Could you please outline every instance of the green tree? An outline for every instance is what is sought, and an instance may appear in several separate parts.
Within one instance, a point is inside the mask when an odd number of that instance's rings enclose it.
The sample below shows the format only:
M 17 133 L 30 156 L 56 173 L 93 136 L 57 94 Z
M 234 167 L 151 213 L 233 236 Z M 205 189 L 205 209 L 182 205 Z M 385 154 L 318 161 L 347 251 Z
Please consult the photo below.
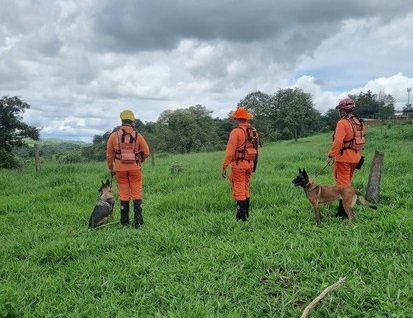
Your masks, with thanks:
M 216 150 L 223 150 L 225 149 L 228 138 L 231 131 L 234 127 L 235 123 L 233 119 L 231 118 L 226 118 L 222 119 L 218 118 L 214 118 L 214 125 L 218 138 L 218 143 L 216 146 Z
M 321 114 L 314 107 L 311 94 L 303 92 L 301 89 L 297 88 L 293 89 L 289 88 L 287 89 L 279 89 L 275 95 L 275 103 L 279 116 L 278 123 L 285 139 L 289 139 L 292 136 L 296 142 L 300 138 L 311 134 L 320 131 L 322 120 Z
M 218 138 L 214 124 L 214 121 L 211 116 L 211 112 L 201 105 L 197 105 L 184 109 L 178 109 L 173 111 L 169 110 L 163 111 L 157 121 L 158 125 L 159 147 L 162 150 L 175 153 L 189 153 L 192 151 L 211 150 L 218 142 Z
M 323 117 L 323 120 L 328 130 L 334 130 L 339 119 L 340 119 L 339 114 L 339 112 L 335 109 L 329 109 Z
M 13 97 L 3 96 L 0 100 L 0 168 L 6 168 L 10 169 L 18 167 L 18 161 L 13 153 L 13 149 L 17 148 L 26 147 L 27 145 L 24 140 L 26 138 L 30 138 L 34 140 L 39 140 L 39 129 L 28 125 L 22 121 L 21 113 L 30 108 L 30 105 L 23 101 L 18 97 Z
M 155 162 L 155 154 L 159 149 L 159 138 L 157 134 L 157 123 L 155 122 L 146 122 L 144 126 L 141 127 L 138 131 L 138 133 L 141 133 L 144 137 L 148 144 L 150 150 L 152 163 L 154 166 Z
M 379 108 L 377 116 L 378 118 L 383 119 L 389 118 L 394 116 L 395 112 L 395 110 L 394 106 L 396 102 L 396 100 L 392 95 L 388 94 L 379 94 L 378 99 L 379 104 Z
M 110 135 L 113 131 L 107 131 L 104 135 L 100 136 L 101 135 L 96 135 L 94 136 L 92 141 L 92 145 L 88 146 L 82 148 L 81 153 L 82 156 L 87 159 L 93 161 L 104 161 L 106 157 L 106 145 Z
M 355 101 L 356 106 L 354 112 L 356 115 L 362 118 L 386 118 L 390 117 L 394 115 L 394 105 L 396 101 L 392 95 L 379 93 L 380 94 L 373 94 L 371 90 L 366 93 L 361 92 L 357 95 L 349 95 L 349 97 Z
M 274 124 L 277 120 L 277 106 L 274 99 L 274 96 L 263 93 L 259 91 L 257 91 L 247 95 L 247 96 L 238 103 L 237 107 L 242 107 L 248 109 L 253 116 L 252 122 L 254 126 L 259 132 L 261 141 L 267 140 L 269 141 L 273 141 L 277 140 L 277 134 L 273 134 L 276 129 Z
M 377 101 L 377 95 L 372 93 L 370 90 L 366 93 L 361 92 L 357 95 L 353 95 L 351 94 L 348 96 L 353 100 L 354 100 L 356 106 L 354 112 L 357 116 L 364 118 L 375 118 L 375 114 L 378 114 L 379 104 Z
M 379 109 L 379 110 L 376 117 L 380 119 L 385 119 L 393 117 L 395 112 L 394 105 L 382 105 Z

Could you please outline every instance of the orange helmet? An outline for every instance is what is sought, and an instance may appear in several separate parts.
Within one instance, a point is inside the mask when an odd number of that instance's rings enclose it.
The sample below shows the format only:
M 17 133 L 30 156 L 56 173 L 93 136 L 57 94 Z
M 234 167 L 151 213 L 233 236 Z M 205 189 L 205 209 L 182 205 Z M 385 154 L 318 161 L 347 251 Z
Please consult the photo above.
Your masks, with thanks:
M 231 117 L 235 119 L 244 119 L 248 120 L 252 118 L 252 115 L 244 108 L 238 108 L 233 114 Z
M 349 98 L 344 98 L 346 99 L 341 100 L 337 106 L 336 105 L 336 109 L 341 110 L 350 110 L 354 108 L 355 108 L 355 104 L 353 100 Z

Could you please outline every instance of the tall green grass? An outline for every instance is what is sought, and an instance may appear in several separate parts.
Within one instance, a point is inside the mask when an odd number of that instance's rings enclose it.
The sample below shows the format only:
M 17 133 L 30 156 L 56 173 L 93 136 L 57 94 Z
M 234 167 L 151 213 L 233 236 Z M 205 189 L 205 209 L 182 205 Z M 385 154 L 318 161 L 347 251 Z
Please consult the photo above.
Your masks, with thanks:
M 356 206 L 354 225 L 350 228 L 345 221 L 334 217 L 337 204 L 322 207 L 323 220 L 319 226 L 315 225 L 311 207 L 302 190 L 292 186 L 291 182 L 300 168 L 305 168 L 319 183 L 334 184 L 330 166 L 324 169 L 327 150 L 331 143 L 331 133 L 298 140 L 267 144 L 261 148 L 259 165 L 251 184 L 251 216 L 247 223 L 235 223 L 235 204 L 231 197 L 228 181 L 220 177 L 223 152 L 163 156 L 157 159 L 153 167 L 150 162 L 143 163 L 145 226 L 140 231 L 114 224 L 92 231 L 87 229 L 88 219 L 96 202 L 100 181 L 109 177 L 104 163 L 90 164 L 44 164 L 40 173 L 34 173 L 34 167 L 26 167 L 22 173 L 2 170 L 0 182 L 0 317 L 299 317 L 307 304 L 325 288 L 343 277 L 347 278 L 342 286 L 326 296 L 313 312 L 311 317 L 413 317 L 413 229 L 412 170 L 413 124 L 408 123 L 401 125 L 380 125 L 367 128 L 366 164 L 355 176 L 354 183 L 364 194 L 367 183 L 370 166 L 375 150 L 385 152 L 378 211 Z M 119 220 L 118 203 L 115 208 L 115 221 Z

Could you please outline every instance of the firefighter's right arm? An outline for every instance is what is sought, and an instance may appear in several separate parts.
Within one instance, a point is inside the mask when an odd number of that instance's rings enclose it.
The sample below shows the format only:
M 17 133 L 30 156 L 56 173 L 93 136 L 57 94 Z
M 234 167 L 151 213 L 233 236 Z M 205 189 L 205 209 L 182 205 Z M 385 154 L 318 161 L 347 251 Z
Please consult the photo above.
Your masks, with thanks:
M 139 134 L 137 140 L 138 147 L 138 151 L 139 157 L 141 162 L 143 162 L 150 156 L 150 152 L 149 147 L 146 141 L 142 135 L 140 134 Z

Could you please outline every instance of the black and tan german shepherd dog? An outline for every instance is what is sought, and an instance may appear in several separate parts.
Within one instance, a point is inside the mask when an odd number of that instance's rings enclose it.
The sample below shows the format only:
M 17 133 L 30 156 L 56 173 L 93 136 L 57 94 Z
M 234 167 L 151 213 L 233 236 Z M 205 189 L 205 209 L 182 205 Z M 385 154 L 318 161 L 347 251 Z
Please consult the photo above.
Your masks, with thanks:
M 98 191 L 100 195 L 99 199 L 95 206 L 93 211 L 90 217 L 89 224 L 89 228 L 95 228 L 107 223 L 109 217 L 113 218 L 113 209 L 115 202 L 115 200 L 111 190 L 111 186 L 109 180 L 106 180 L 105 184 L 102 180 L 101 186 Z
M 317 184 L 309 177 L 305 169 L 301 170 L 299 167 L 299 175 L 291 182 L 296 186 L 300 186 L 303 188 L 308 199 L 312 205 L 314 210 L 315 220 L 317 224 L 321 221 L 321 217 L 319 205 L 330 203 L 336 200 L 341 200 L 343 205 L 344 210 L 348 217 L 349 226 L 353 221 L 353 213 L 352 209 L 357 200 L 363 205 L 377 210 L 377 206 L 365 199 L 358 190 L 350 186 L 344 186 L 340 185 L 336 186 L 325 186 Z

